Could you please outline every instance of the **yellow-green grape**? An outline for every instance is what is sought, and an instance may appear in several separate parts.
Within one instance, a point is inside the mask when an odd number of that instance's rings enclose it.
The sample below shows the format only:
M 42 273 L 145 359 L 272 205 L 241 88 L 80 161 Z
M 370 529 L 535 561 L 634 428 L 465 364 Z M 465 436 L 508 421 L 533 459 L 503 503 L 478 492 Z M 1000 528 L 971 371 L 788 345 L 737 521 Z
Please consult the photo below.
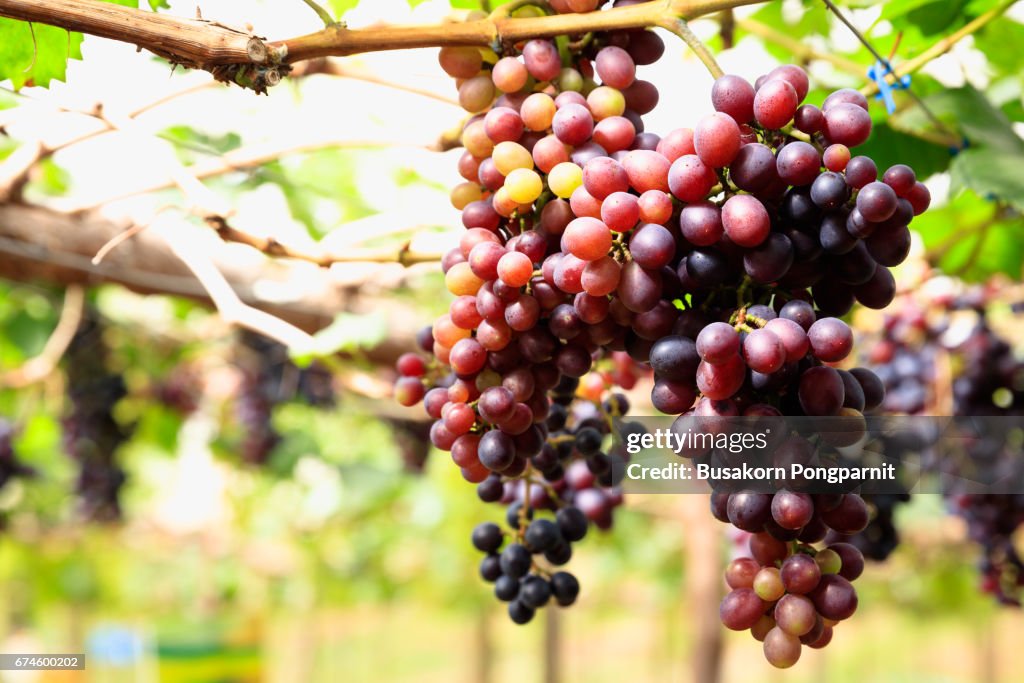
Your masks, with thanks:
M 514 170 L 506 177 L 504 185 L 507 190 L 510 199 L 520 204 L 530 204 L 538 198 L 543 190 L 543 183 L 539 175 L 531 169 L 519 168 Z
M 592 90 L 587 96 L 587 102 L 595 120 L 600 120 L 614 116 L 620 116 L 624 113 L 626 106 L 625 98 L 619 90 L 606 86 L 601 86 Z
M 583 76 L 574 68 L 563 68 L 557 82 L 558 89 L 562 91 L 573 91 L 578 92 L 582 90 L 584 83 Z
M 556 165 L 550 172 L 548 176 L 548 184 L 553 193 L 560 198 L 568 199 L 576 189 L 582 185 L 583 179 L 582 169 L 574 163 L 570 162 L 563 162 Z
M 470 182 L 464 182 L 455 186 L 452 190 L 450 196 L 450 200 L 454 208 L 461 211 L 470 203 L 482 199 L 482 192 L 481 188 L 478 184 Z
M 507 176 L 516 169 L 532 169 L 534 165 L 531 153 L 523 146 L 515 142 L 503 141 L 493 148 L 492 157 L 496 168 L 502 175 Z

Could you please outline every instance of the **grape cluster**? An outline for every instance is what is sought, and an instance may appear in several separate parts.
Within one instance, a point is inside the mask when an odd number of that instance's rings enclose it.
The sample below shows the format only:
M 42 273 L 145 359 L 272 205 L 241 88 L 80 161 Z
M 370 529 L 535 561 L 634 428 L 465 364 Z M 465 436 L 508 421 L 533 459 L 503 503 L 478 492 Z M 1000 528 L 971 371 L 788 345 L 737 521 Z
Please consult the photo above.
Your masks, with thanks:
M 1024 413 L 1024 363 L 1014 354 L 1010 345 L 996 334 L 988 320 L 988 309 L 999 286 L 960 288 L 946 278 L 932 278 L 901 299 L 883 322 L 881 338 L 870 348 L 867 359 L 887 388 L 883 411 L 911 415 L 925 415 L 937 410 L 951 410 L 955 416 L 1016 416 Z M 982 494 L 960 491 L 956 482 L 946 491 L 951 511 L 965 520 L 969 537 L 983 548 L 980 564 L 981 586 L 1003 604 L 1019 605 L 1024 581 L 1024 565 L 1012 538 L 1024 521 L 1024 496 L 1014 491 Z M 972 476 L 1020 482 L 1024 465 L 1016 448 L 997 438 L 973 439 L 966 457 Z M 848 539 L 874 559 L 884 559 L 899 541 L 886 508 L 906 501 L 906 497 L 873 502 L 880 512 L 863 533 Z M 939 383 L 939 357 L 952 371 L 952 406 L 939 406 L 935 388 Z M 927 437 L 909 445 L 920 452 L 927 446 Z
M 122 375 L 108 368 L 108 350 L 103 337 L 104 326 L 98 316 L 90 311 L 85 315 L 64 356 L 68 408 L 62 420 L 64 449 L 78 464 L 79 472 L 76 488 L 83 516 L 98 521 L 111 521 L 121 518 L 119 494 L 126 478 L 124 471 L 117 462 L 117 450 L 129 438 L 128 430 L 117 422 L 113 413 L 115 404 L 128 394 Z
M 454 302 L 419 341 L 432 360 L 411 353 L 399 360 L 396 398 L 406 406 L 423 401 L 433 423 L 431 441 L 451 455 L 485 500 L 507 500 L 509 485 L 518 486 L 525 501 L 546 496 L 558 509 L 577 507 L 598 524 L 615 489 L 606 464 L 622 454 L 602 452 L 600 421 L 625 413 L 623 401 L 606 391 L 628 361 L 654 369 L 653 405 L 667 414 L 711 416 L 761 415 L 856 416 L 882 402 L 882 385 L 870 371 L 834 369 L 852 352 L 853 334 L 840 317 L 857 302 L 880 309 L 892 300 L 896 288 L 889 270 L 909 253 L 909 222 L 929 206 L 928 190 L 904 164 L 879 172 L 872 160 L 849 151 L 871 134 L 866 98 L 851 89 L 834 92 L 819 107 L 802 103 L 809 89 L 807 73 L 793 65 L 778 67 L 752 84 L 734 75 L 719 77 L 710 94 L 715 113 L 661 136 L 645 131 L 643 118 L 658 102 L 657 87 L 637 77 L 637 67 L 657 61 L 665 48 L 656 33 L 634 30 L 593 34 L 565 45 L 539 38 L 495 51 L 466 47 L 442 48 L 440 66 L 457 81 L 459 101 L 473 116 L 464 124 L 458 169 L 464 180 L 450 195 L 466 230 L 441 264 Z M 821 540 L 831 523 L 851 534 L 867 522 L 863 500 L 851 493 L 825 504 L 802 494 L 780 493 L 774 499 L 796 501 L 785 526 L 771 517 L 772 497 L 735 491 L 727 508 L 753 505 L 739 525 L 730 513 L 719 518 L 773 538 Z M 591 431 L 586 416 L 563 434 L 563 407 L 574 404 L 600 406 Z M 567 0 L 550 4 L 556 12 L 596 10 L 597 0 Z M 530 553 L 525 517 L 513 526 L 515 554 Z M 599 488 L 573 489 L 572 473 L 587 469 Z M 821 590 L 832 600 L 834 580 L 827 577 Z M 587 374 L 610 361 L 617 370 Z
M 284 346 L 255 333 L 244 332 L 239 341 L 239 352 L 236 364 L 242 374 L 234 405 L 235 419 L 244 431 L 239 448 L 240 458 L 247 463 L 259 465 L 266 463 L 281 437 L 272 424 L 273 409 L 279 403 L 296 399 L 315 407 L 326 408 L 336 405 L 331 373 L 317 363 L 301 369 L 291 361 Z
M 17 478 L 34 476 L 35 470 L 19 461 L 14 448 L 14 439 L 16 435 L 14 425 L 5 419 L 0 418 L 0 490 L 12 480 Z
M 731 590 L 721 602 L 720 613 L 723 624 L 732 630 L 747 630 L 762 643 L 765 657 L 774 667 L 787 668 L 798 662 L 803 646 L 819 649 L 831 642 L 835 625 L 855 613 L 859 600 L 851 582 L 861 575 L 865 561 L 859 550 L 850 544 L 838 542 L 816 551 L 809 543 L 788 543 L 769 533 L 759 532 L 749 538 L 749 555 L 731 560 L 725 571 L 725 580 Z M 831 512 L 845 516 L 860 515 L 860 510 L 850 512 L 841 501 Z

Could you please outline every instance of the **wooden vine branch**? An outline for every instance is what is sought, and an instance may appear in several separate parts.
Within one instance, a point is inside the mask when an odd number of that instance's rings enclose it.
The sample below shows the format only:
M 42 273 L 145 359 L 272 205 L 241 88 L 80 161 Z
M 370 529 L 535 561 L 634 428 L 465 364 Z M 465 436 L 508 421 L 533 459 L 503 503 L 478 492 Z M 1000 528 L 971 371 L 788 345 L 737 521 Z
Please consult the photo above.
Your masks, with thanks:
M 350 55 L 368 52 L 457 45 L 490 46 L 513 43 L 527 39 L 664 25 L 744 5 L 757 4 L 765 0 L 661 0 L 586 14 L 567 14 L 538 17 L 510 17 L 501 15 L 467 22 L 403 26 L 377 26 L 354 30 L 338 24 L 304 36 L 268 42 L 247 32 L 203 19 L 188 19 L 105 3 L 98 0 L 0 0 L 0 16 L 47 24 L 136 45 L 180 65 L 208 70 L 221 80 L 232 80 L 258 90 L 274 84 L 292 63 L 320 57 Z

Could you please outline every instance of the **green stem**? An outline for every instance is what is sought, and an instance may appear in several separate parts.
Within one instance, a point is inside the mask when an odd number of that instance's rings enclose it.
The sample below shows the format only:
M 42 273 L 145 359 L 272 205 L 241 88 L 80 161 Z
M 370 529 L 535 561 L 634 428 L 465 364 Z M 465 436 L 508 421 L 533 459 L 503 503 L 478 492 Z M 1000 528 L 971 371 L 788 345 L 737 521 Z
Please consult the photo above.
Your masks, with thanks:
M 324 23 L 326 27 L 331 27 L 336 25 L 337 23 L 329 12 L 315 0 L 303 0 L 303 2 L 313 10 Z

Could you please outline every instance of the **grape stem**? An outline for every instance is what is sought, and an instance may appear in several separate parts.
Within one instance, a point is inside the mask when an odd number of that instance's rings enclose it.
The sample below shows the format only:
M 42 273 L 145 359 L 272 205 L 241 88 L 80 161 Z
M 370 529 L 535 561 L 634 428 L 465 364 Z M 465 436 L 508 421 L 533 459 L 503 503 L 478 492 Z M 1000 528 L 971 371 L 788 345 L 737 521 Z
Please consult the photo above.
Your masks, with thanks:
M 330 27 L 336 25 L 337 23 L 329 12 L 322 6 L 314 0 L 303 0 L 303 2 L 313 10 L 324 23 L 325 27 Z
M 680 17 L 662 17 L 656 25 L 673 33 L 683 40 L 705 66 L 713 78 L 717 79 L 723 76 L 724 72 L 709 49 L 693 32 L 686 21 Z

